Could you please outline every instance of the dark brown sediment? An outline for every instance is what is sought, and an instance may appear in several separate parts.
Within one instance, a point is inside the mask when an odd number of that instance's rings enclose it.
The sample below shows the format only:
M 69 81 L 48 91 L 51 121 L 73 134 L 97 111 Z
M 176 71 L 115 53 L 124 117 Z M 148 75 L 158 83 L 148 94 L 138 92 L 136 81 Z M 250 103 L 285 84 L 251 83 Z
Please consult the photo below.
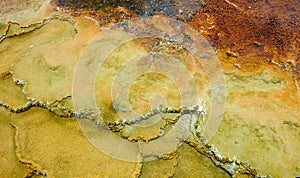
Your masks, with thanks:
M 216 0 L 206 1 L 180 1 L 176 0 L 166 1 L 155 1 L 157 0 L 148 1 L 140 0 L 136 1 L 108 0 L 109 1 L 97 0 L 93 1 L 89 0 L 81 0 L 77 1 L 67 0 L 57 0 L 57 6 L 77 11 L 91 10 L 96 12 L 121 7 L 127 9 L 140 16 L 151 16 L 155 14 L 160 14 L 168 16 L 172 18 L 187 21 L 194 28 L 199 31 L 211 27 L 204 33 L 215 48 L 232 48 L 233 51 L 237 51 L 242 55 L 247 55 L 255 53 L 258 56 L 262 56 L 271 58 L 276 54 L 285 56 L 289 53 L 293 52 L 297 52 L 293 58 L 300 60 L 298 52 L 299 48 L 300 26 L 299 18 L 300 2 L 291 0 L 283 1 L 276 0 L 274 1 L 262 1 L 250 0 L 241 2 L 236 0 L 231 1 L 227 0 L 220 1 Z M 207 23 L 212 23 L 209 27 Z
M 155 14 L 161 14 L 179 20 L 186 22 L 193 28 L 202 33 L 215 49 L 230 51 L 246 59 L 256 60 L 275 64 L 283 70 L 287 70 L 296 80 L 299 80 L 300 56 L 300 2 L 291 0 L 283 1 L 276 0 L 274 1 L 263 0 L 259 1 L 255 0 L 242 1 L 232 0 L 220 0 L 201 1 L 197 0 L 191 1 L 181 1 L 177 0 L 165 1 L 146 1 L 142 0 L 134 1 L 120 1 L 112 0 L 108 1 L 98 0 L 94 1 L 88 0 L 73 1 L 69 0 L 57 0 L 57 6 L 68 9 L 74 15 L 84 13 L 92 16 L 103 24 L 113 22 L 117 22 L 122 20 L 139 16 L 151 16 Z

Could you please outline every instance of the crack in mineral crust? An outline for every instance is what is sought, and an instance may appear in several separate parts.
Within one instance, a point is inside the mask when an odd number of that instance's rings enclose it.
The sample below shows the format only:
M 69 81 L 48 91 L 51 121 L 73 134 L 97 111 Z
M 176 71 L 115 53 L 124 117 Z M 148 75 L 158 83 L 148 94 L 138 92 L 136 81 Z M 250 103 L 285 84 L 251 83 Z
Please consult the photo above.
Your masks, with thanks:
M 1 56 L 4 62 L 4 58 L 6 62 L 1 64 L 0 73 L 5 75 L 7 72 L 11 74 L 14 81 L 15 82 L 23 87 L 23 92 L 25 95 L 25 81 L 21 79 L 23 79 L 24 73 L 20 80 L 15 79 L 14 65 L 19 62 L 22 58 L 26 57 L 35 47 L 60 41 L 63 41 L 70 37 L 67 36 L 63 33 L 57 35 L 57 38 L 54 34 L 50 34 L 57 32 L 54 28 L 54 32 L 50 32 L 42 33 L 40 32 L 46 32 L 42 30 L 49 30 L 53 29 L 52 25 L 59 25 L 57 28 L 69 25 L 70 30 L 72 30 L 72 33 L 77 34 L 77 30 L 75 21 L 71 20 L 69 17 L 57 15 L 49 15 L 51 16 L 35 24 L 21 27 L 18 24 L 14 27 L 16 31 L 9 35 L 6 34 L 2 36 L 2 41 L 0 42 L 1 46 Z M 48 34 L 48 36 L 43 36 L 43 34 Z M 61 23 L 65 21 L 67 23 Z M 64 24 L 61 26 L 58 24 Z M 42 39 L 37 39 L 40 37 Z
M 245 174 L 251 177 L 260 177 L 254 169 L 250 167 L 247 163 L 234 160 L 230 159 L 222 158 L 215 148 L 205 144 L 205 147 L 201 147 L 194 142 L 187 140 L 186 143 L 195 149 L 201 154 L 211 159 L 214 164 L 218 167 L 223 169 L 232 176 L 239 174 Z M 1 106 L 14 113 L 19 113 L 24 112 L 28 110 L 32 107 L 38 107 L 43 108 L 51 112 L 52 112 L 61 117 L 73 117 L 79 114 L 67 108 L 61 107 L 58 103 L 62 101 L 71 97 L 72 96 L 66 96 L 66 97 L 56 101 L 51 104 L 38 101 L 33 100 L 35 99 L 28 99 L 27 105 L 23 107 L 14 109 L 2 102 L 0 105 Z M 148 119 L 152 117 L 152 116 L 161 112 L 170 113 L 180 113 L 183 111 L 180 109 L 166 108 L 162 110 L 154 110 L 154 111 L 142 116 L 134 121 L 126 121 L 123 123 L 110 123 L 109 129 L 116 126 L 123 126 L 127 125 L 136 124 Z M 28 177 L 34 174 L 45 175 L 45 173 L 42 169 L 38 168 L 39 166 L 32 162 L 27 160 L 22 159 L 21 155 L 16 151 L 19 160 L 29 168 Z M 137 173 L 135 170 L 134 175 L 138 177 L 141 175 L 141 172 L 138 172 L 139 169 L 142 170 L 142 163 L 137 164 Z M 154 156 L 160 159 L 164 160 L 172 159 L 175 157 L 169 157 L 168 155 L 164 155 L 164 158 L 156 155 L 147 155 L 150 156 Z M 237 165 L 238 168 L 236 170 L 232 168 L 233 163 Z M 12 124 L 16 131 L 16 136 L 19 128 Z M 16 140 L 16 150 L 18 149 L 18 143 Z M 186 110 L 183 112 L 187 112 Z
M 213 163 L 218 167 L 226 171 L 229 175 L 234 176 L 238 174 L 244 174 L 248 175 L 252 177 L 262 177 L 264 176 L 259 176 L 255 170 L 245 162 L 240 162 L 235 159 L 223 158 L 219 152 L 213 147 L 205 143 L 205 140 L 201 140 L 202 144 L 192 141 L 188 139 L 183 141 L 200 153 L 200 154 L 210 158 Z M 78 113 L 68 109 L 60 106 L 55 103 L 62 101 L 71 97 L 72 96 L 67 96 L 61 99 L 54 102 L 54 106 L 49 105 L 34 100 L 30 100 L 25 108 L 11 109 L 8 105 L 4 105 L 0 103 L 0 105 L 11 112 L 16 113 L 26 112 L 28 110 L 32 107 L 39 107 L 47 110 L 61 117 L 73 117 L 78 116 Z M 35 174 L 44 175 L 46 174 L 44 170 L 38 165 L 30 161 L 22 159 L 20 154 L 17 150 L 19 146 L 17 140 L 18 129 L 17 126 L 11 123 L 11 125 L 15 128 L 16 132 L 15 140 L 16 142 L 16 154 L 19 160 L 24 164 L 28 166 L 29 171 L 28 176 Z M 178 156 L 178 148 L 172 152 L 164 154 L 160 156 L 155 154 L 143 155 L 143 159 L 154 157 L 160 160 L 165 160 L 176 159 Z M 113 130 L 113 126 L 120 125 L 129 125 L 139 123 L 143 120 L 149 119 L 156 113 L 158 109 L 148 113 L 146 119 L 144 114 L 141 119 L 138 119 L 134 122 L 114 123 L 106 123 L 109 127 L 107 128 Z M 91 116 L 89 112 L 84 111 L 85 115 L 80 114 L 81 115 L 80 119 L 88 119 L 94 121 L 96 125 L 103 126 L 94 117 L 93 113 L 91 118 L 86 117 Z M 143 166 L 143 161 L 137 163 L 136 168 L 132 175 L 136 177 L 140 177 L 142 175 L 141 171 Z M 165 109 L 159 111 L 168 113 L 168 111 L 174 112 L 175 111 L 178 113 L 178 109 L 165 108 Z M 186 108 L 182 109 L 179 109 L 179 113 L 183 113 L 194 112 L 188 110 Z M 233 163 L 237 165 L 235 170 L 235 167 L 232 168 Z M 60 110 L 63 114 L 55 111 Z M 200 133 L 195 133 L 199 136 L 200 135 Z M 174 173 L 175 171 L 176 165 L 174 168 Z M 206 146 L 200 146 L 204 144 Z M 132 139 L 128 141 L 133 141 Z M 269 175 L 265 177 L 270 177 Z M 86 116 L 85 114 L 88 113 Z
M 178 164 L 177 158 L 178 156 L 178 149 L 175 150 L 169 153 L 162 155 L 157 155 L 153 153 L 148 155 L 142 155 L 141 167 L 140 174 L 136 177 L 173 177 L 175 174 L 176 168 Z M 159 168 L 166 166 L 164 169 L 166 171 L 160 173 L 154 170 L 156 165 L 160 165 Z M 153 158 L 157 159 L 158 160 L 153 160 Z M 152 166 L 154 166 L 153 169 L 152 168 L 151 170 Z M 154 172 L 154 174 L 150 174 Z M 171 168 L 171 172 L 170 170 Z
M 137 163 L 134 171 L 133 172 L 131 176 L 134 178 L 136 178 L 140 177 L 142 173 L 143 163 L 142 161 L 141 161 Z
M 37 101 L 33 99 L 27 97 L 27 102 L 26 106 L 19 108 L 13 108 L 8 105 L 4 103 L 0 103 L 0 105 L 8 110 L 13 113 L 19 113 L 24 112 L 28 110 L 33 107 L 43 108 L 61 117 L 66 117 L 66 118 L 70 117 L 79 116 L 81 117 L 81 113 L 75 112 L 71 109 L 60 106 L 58 103 L 67 99 L 72 96 L 66 96 L 66 97 L 56 101 L 52 103 L 47 102 Z M 136 124 L 148 119 L 157 114 L 166 113 L 186 113 L 190 111 L 185 108 L 176 109 L 174 108 L 165 108 L 163 109 L 157 109 L 153 111 L 148 114 L 143 115 L 132 121 L 126 121 L 123 123 L 106 123 L 109 129 L 113 130 L 114 127 L 121 127 L 129 125 Z M 32 162 L 27 160 L 23 160 L 19 153 L 18 157 L 22 163 L 27 165 L 31 171 L 28 174 L 28 176 L 35 174 L 45 175 L 45 172 L 41 171 L 43 169 L 37 169 L 38 165 Z M 149 157 L 153 156 L 161 160 L 167 160 L 176 158 L 178 155 L 173 153 L 169 155 L 167 154 L 162 156 L 154 155 L 147 155 L 143 157 Z M 228 172 L 228 169 L 225 169 L 226 164 L 222 162 L 225 166 L 223 165 L 219 166 L 219 163 L 215 160 L 220 157 L 215 156 L 218 154 L 214 154 L 209 157 L 207 153 L 203 152 L 199 152 L 202 154 L 210 158 L 215 164 Z M 137 177 L 139 177 L 143 174 L 141 173 L 143 164 L 142 162 L 139 164 L 137 164 L 136 169 L 133 174 Z M 24 83 L 19 81 L 21 80 L 16 81 L 15 79 L 15 83 L 21 85 Z M 247 174 L 255 175 L 252 171 L 247 170 Z M 87 116 L 94 116 L 92 111 L 92 114 L 87 111 Z M 172 125 L 177 120 L 167 122 Z M 172 175 L 170 177 L 174 176 L 176 166 L 174 166 L 174 170 Z M 11 125 L 16 129 L 16 133 L 18 130 L 15 125 Z M 230 175 L 235 175 L 236 173 L 229 172 Z M 191 146 L 196 149 L 198 147 Z M 212 153 L 216 153 L 214 150 Z M 238 171 L 239 174 L 242 171 Z
M 18 134 L 19 130 L 17 126 L 11 122 L 10 125 L 14 128 L 15 132 L 14 140 L 15 144 L 15 154 L 19 161 L 20 162 L 27 167 L 28 171 L 24 176 L 25 178 L 29 178 L 33 176 L 34 175 L 40 175 L 44 177 L 46 176 L 46 170 L 42 169 L 42 167 L 36 163 L 32 162 L 34 161 L 24 159 L 21 154 L 20 151 L 20 144 L 18 142 Z
M 29 26 L 19 26 L 19 24 L 15 22 L 9 22 L 8 25 L 7 29 L 4 35 L 0 37 L 0 45 L 5 39 L 12 38 L 30 33 L 36 30 L 40 29 L 54 20 L 65 21 L 71 24 L 74 30 L 75 34 L 79 33 L 76 27 L 76 22 L 71 19 L 70 17 L 58 15 L 51 15 L 51 16 L 45 19 L 44 19 L 40 22 L 28 25 Z M 61 112 L 58 110 L 64 110 L 65 113 L 61 113 L 60 116 L 64 115 L 64 117 L 71 117 L 71 113 L 65 108 L 60 108 L 50 107 L 51 104 L 48 102 L 44 102 L 40 101 L 38 102 L 28 96 L 27 95 L 25 89 L 26 83 L 24 80 L 20 79 L 15 79 L 13 68 L 12 66 L 19 60 L 22 60 L 20 59 L 15 59 L 11 65 L 8 74 L 3 74 L 6 75 L 11 75 L 13 82 L 17 85 L 22 87 L 22 92 L 27 101 L 25 106 L 16 108 L 14 108 L 10 106 L 6 103 L 2 101 L 0 101 L 0 106 L 1 106 L 7 109 L 11 112 L 15 113 L 19 113 L 27 110 L 33 107 L 37 106 L 48 109 L 52 112 L 57 112 L 55 113 Z M 53 41 L 49 41 L 29 46 L 28 50 L 23 54 L 25 54 L 23 57 L 27 55 L 30 51 L 30 50 L 36 46 L 42 45 L 43 44 L 47 44 L 58 41 L 59 40 L 65 40 L 64 36 L 61 38 L 56 39 Z M 12 24 L 17 26 L 16 27 L 15 32 L 10 30 Z M 52 102 L 55 103 L 56 101 Z
M 270 175 L 264 176 L 258 175 L 257 171 L 248 164 L 245 162 L 243 162 L 236 160 L 236 158 L 231 159 L 226 157 L 224 159 L 221 155 L 217 150 L 217 149 L 212 146 L 208 144 L 200 144 L 195 141 L 187 139 L 185 142 L 196 150 L 202 155 L 203 155 L 209 158 L 215 165 L 216 166 L 222 169 L 227 172 L 230 176 L 234 177 L 238 175 L 246 175 L 249 177 L 260 177 L 271 178 L 271 176 Z
M 184 141 L 189 145 L 195 149 L 201 154 L 211 159 L 216 166 L 221 168 L 225 170 L 229 175 L 234 176 L 238 174 L 246 174 L 253 177 L 263 177 L 256 174 L 258 173 L 245 162 L 239 162 L 235 160 L 224 158 L 218 153 L 216 149 L 211 146 L 207 144 L 203 147 L 196 143 L 189 140 Z M 93 116 L 95 115 L 90 115 L 90 111 L 84 111 L 82 116 L 82 113 L 75 112 L 70 109 L 62 107 L 58 104 L 60 102 L 71 97 L 70 95 L 65 97 L 50 104 L 39 101 L 35 101 L 34 99 L 29 99 L 26 106 L 19 108 L 14 109 L 4 103 L 0 103 L 0 107 L 1 106 L 13 113 L 19 113 L 24 112 L 28 110 L 32 107 L 38 107 L 43 108 L 61 117 L 69 117 L 80 116 L 80 118 L 87 118 L 87 116 Z M 175 109 L 169 108 L 159 109 L 159 108 L 147 114 L 143 115 L 135 120 L 130 122 L 126 121 L 122 123 L 106 123 L 112 131 L 113 127 L 120 126 L 130 125 L 139 123 L 152 117 L 153 115 L 161 113 L 181 113 L 194 112 L 188 110 L 185 108 Z M 39 165 L 36 165 L 30 161 L 22 159 L 20 154 L 15 151 L 18 158 L 23 164 L 27 165 L 30 170 L 28 173 L 29 177 L 34 174 L 45 175 L 45 172 L 37 169 Z M 170 154 L 166 154 L 161 157 L 157 155 L 146 155 L 143 157 L 149 157 L 153 156 L 159 159 L 166 160 L 173 159 L 179 155 L 171 153 Z M 133 174 L 138 177 L 142 174 L 137 171 L 143 167 L 139 164 L 137 164 L 137 170 L 133 172 Z M 16 131 L 16 138 L 15 136 L 16 144 L 16 150 L 18 149 L 18 143 L 16 139 L 18 130 L 16 126 L 12 124 Z M 231 169 L 230 167 L 234 162 L 238 166 L 237 170 Z M 90 117 L 91 120 L 95 121 L 95 117 Z M 95 123 L 98 125 L 101 123 Z M 169 122 L 172 124 L 173 122 Z M 84 114 L 88 113 L 87 115 Z
M 6 30 L 4 35 L 0 36 L 0 43 L 7 38 L 12 38 L 16 36 L 19 36 L 24 34 L 29 33 L 33 31 L 42 27 L 47 24 L 53 20 L 67 21 L 68 22 L 73 25 L 75 32 L 78 33 L 77 29 L 76 28 L 76 22 L 74 21 L 70 18 L 66 16 L 55 15 L 51 15 L 51 16 L 45 19 L 44 19 L 40 22 L 28 25 L 29 26 L 20 26 L 17 22 L 13 22 L 9 21 L 8 24 L 8 26 Z M 15 32 L 13 30 L 17 30 L 13 28 L 12 33 L 11 31 L 12 25 L 16 25 L 18 29 L 16 29 L 19 31 Z

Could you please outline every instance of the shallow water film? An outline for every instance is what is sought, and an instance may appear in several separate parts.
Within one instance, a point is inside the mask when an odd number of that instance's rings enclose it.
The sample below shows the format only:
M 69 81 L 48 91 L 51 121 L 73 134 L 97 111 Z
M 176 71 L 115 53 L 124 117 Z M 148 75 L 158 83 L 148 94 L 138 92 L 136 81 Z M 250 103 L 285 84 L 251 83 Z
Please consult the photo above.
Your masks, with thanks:
M 22 0 L 0 0 L 0 177 L 117 177 L 180 177 L 300 177 L 300 1 L 258 0 L 239 1 L 235 0 L 149 0 Z

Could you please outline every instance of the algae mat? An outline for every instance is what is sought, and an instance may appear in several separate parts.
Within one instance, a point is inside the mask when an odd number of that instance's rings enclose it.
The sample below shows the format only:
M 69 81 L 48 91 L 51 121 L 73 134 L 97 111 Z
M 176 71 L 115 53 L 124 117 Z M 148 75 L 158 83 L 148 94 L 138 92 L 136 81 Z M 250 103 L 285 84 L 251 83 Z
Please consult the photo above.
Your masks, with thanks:
M 236 34 L 229 33 L 221 23 L 231 15 L 247 19 L 255 12 L 266 16 L 270 15 L 256 8 L 257 3 L 243 4 L 237 2 L 225 1 L 220 3 L 191 1 L 180 3 L 175 1 L 156 3 L 140 1 L 129 3 L 111 1 L 107 4 L 82 2 L 72 4 L 67 1 L 35 1 L 25 0 L 20 4 L 0 0 L 0 117 L 1 123 L 0 174 L 4 177 L 245 177 L 271 176 L 276 177 L 293 177 L 300 176 L 300 121 L 300 104 L 298 82 L 297 38 L 296 22 L 282 23 L 282 14 L 270 20 L 272 24 L 262 25 L 261 30 L 277 24 L 283 28 L 281 44 L 278 37 L 271 37 L 267 32 L 258 34 L 265 39 L 253 38 L 248 30 L 245 35 L 239 33 L 245 24 L 241 21 L 241 27 L 230 26 L 231 21 L 226 21 L 226 26 Z M 208 140 L 205 129 L 215 112 L 214 102 L 222 93 L 215 94 L 205 64 L 200 62 L 189 45 L 196 41 L 192 33 L 199 33 L 212 45 L 221 68 L 224 87 L 224 108 L 220 122 L 214 134 Z M 144 36 L 134 39 L 130 36 L 103 35 L 105 30 L 116 28 L 119 21 L 123 30 L 129 32 L 133 27 L 149 34 L 144 23 L 129 24 L 132 17 L 149 16 L 159 19 L 151 28 L 164 31 L 165 36 Z M 93 77 L 81 75 L 83 83 L 77 86 L 87 92 L 74 95 L 74 77 L 78 71 L 78 64 L 84 64 L 86 72 L 95 72 Z M 92 59 L 104 53 L 105 49 L 117 44 L 122 40 L 126 42 L 113 48 L 100 66 Z M 191 25 L 196 31 L 182 33 L 167 27 L 178 27 L 178 24 Z M 298 16 L 298 4 L 291 3 L 287 13 L 291 19 Z M 172 21 L 173 26 L 158 21 L 172 18 L 180 21 Z M 88 92 L 94 90 L 94 103 L 90 104 Z M 139 143 L 134 146 L 106 138 L 119 138 L 126 143 Z M 165 135 L 173 133 L 179 131 L 172 139 L 163 139 Z M 99 36 L 102 46 L 91 47 Z M 91 89 L 84 82 L 93 81 Z M 199 55 L 209 59 L 211 53 Z M 106 148 L 100 149 L 96 143 L 101 143 Z M 157 72 L 158 66 L 168 66 Z M 155 142 L 151 148 L 144 146 Z M 267 3 L 262 6 L 266 8 L 272 5 Z M 202 42 L 203 49 L 209 49 Z M 246 30 L 255 28 L 255 24 Z M 102 137 L 105 143 L 98 141 Z M 219 11 L 213 12 L 213 7 Z M 287 51 L 285 56 L 282 49 Z

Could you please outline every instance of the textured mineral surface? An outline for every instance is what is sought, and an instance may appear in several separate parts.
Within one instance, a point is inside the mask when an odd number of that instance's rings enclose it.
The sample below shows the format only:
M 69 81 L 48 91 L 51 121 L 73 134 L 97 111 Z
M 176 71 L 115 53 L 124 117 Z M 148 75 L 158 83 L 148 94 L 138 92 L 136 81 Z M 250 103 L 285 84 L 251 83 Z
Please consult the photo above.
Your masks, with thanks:
M 196 177 L 295 177 L 300 176 L 300 20 L 300 2 L 292 0 L 282 1 L 277 0 L 271 1 L 206 0 L 202 1 L 194 0 L 153 0 L 149 1 L 85 0 L 34 0 L 12 1 L 0 0 L 0 141 L 0 177 Z M 112 29 L 115 24 L 139 17 L 162 19 L 173 19 L 188 26 L 203 36 L 213 49 L 221 66 L 224 82 L 225 100 L 224 109 L 215 134 L 208 140 L 203 135 L 205 126 L 215 111 L 212 105 L 213 91 L 205 67 L 192 54 L 189 49 L 167 40 L 154 37 L 147 37 L 132 39 L 124 35 L 121 40 L 131 39 L 113 49 L 100 67 L 92 60 L 106 51 L 100 51 L 118 43 L 114 39 L 117 35 L 103 36 L 105 30 Z M 79 107 L 74 99 L 74 79 L 83 58 L 87 73 L 96 71 L 94 80 L 82 75 L 83 81 L 93 81 L 96 108 Z M 191 119 L 187 127 L 190 133 L 179 140 L 177 145 L 171 149 L 166 149 L 170 140 L 154 142 L 175 130 L 185 116 Z M 107 140 L 104 145 L 109 149 L 101 150 L 95 143 L 100 138 L 119 138 L 127 143 L 136 143 L 139 147 L 127 147 L 122 144 L 115 145 L 115 139 Z M 161 72 L 156 72 L 157 66 L 164 66 L 177 78 L 173 80 Z M 199 103 L 189 106 L 183 105 L 193 100 L 195 95 L 199 96 Z M 164 24 L 157 23 L 155 27 L 172 33 L 172 29 L 166 29 Z M 143 150 L 142 145 L 157 143 L 151 150 Z M 137 152 L 136 161 L 125 160 Z M 80 94 L 82 103 L 89 103 L 88 98 Z M 186 80 L 182 67 L 192 80 Z M 84 84 L 75 86 L 89 90 Z M 125 81 L 125 85 L 118 85 L 118 81 Z M 139 69 L 150 70 L 141 74 Z M 187 42 L 194 41 L 186 35 Z M 104 135 L 91 134 L 99 131 Z M 131 29 L 125 24 L 123 29 Z M 117 92 L 125 89 L 125 94 Z

